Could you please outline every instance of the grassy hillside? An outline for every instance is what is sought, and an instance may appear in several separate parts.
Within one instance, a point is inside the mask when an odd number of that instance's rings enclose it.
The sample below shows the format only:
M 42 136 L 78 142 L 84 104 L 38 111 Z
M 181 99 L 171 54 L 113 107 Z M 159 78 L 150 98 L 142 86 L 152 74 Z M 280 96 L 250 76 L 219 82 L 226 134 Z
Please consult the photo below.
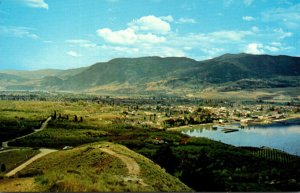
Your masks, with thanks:
M 95 64 L 85 71 L 67 79 L 64 84 L 63 87 L 70 89 L 82 89 L 112 83 L 117 83 L 121 84 L 127 82 L 131 84 L 142 84 L 153 81 L 157 81 L 170 78 L 176 74 L 176 71 L 182 71 L 186 66 L 193 65 L 197 65 L 197 62 L 194 60 L 186 58 L 176 58 L 146 57 L 141 58 L 124 58 L 114 59 L 108 62 Z
M 225 54 L 225 55 L 209 60 L 200 62 L 202 67 L 189 72 L 196 77 L 201 77 L 207 81 L 214 83 L 222 83 L 231 81 L 235 81 L 248 78 L 254 78 L 267 79 L 272 77 L 281 76 L 300 76 L 300 57 L 280 56 L 261 55 L 239 54 Z
M 19 177 L 30 177 L 35 176 L 36 187 L 42 191 L 69 191 L 73 192 L 80 191 L 100 192 L 115 191 L 192 191 L 176 178 L 170 175 L 150 160 L 130 150 L 123 146 L 111 143 L 105 142 L 103 143 L 96 143 L 85 145 L 69 150 L 63 150 L 48 155 L 38 160 L 19 173 Z M 130 162 L 129 169 L 127 163 Z M 131 167 L 132 164 L 136 167 Z M 114 154 L 106 152 L 113 152 Z
M 62 70 L 54 69 L 46 69 L 42 70 L 29 71 L 21 70 L 8 70 L 0 71 L 1 72 L 6 73 L 8 74 L 17 76 L 28 79 L 38 79 L 42 78 L 46 76 L 54 76 L 61 72 L 62 72 Z
M 0 176 L 3 176 L 6 172 L 11 170 L 24 162 L 38 153 L 39 153 L 39 151 L 28 148 L 24 148 L 22 149 L 18 149 L 14 150 L 14 149 L 1 152 L 0 153 L 0 163 L 1 167 L 4 163 L 5 167 L 5 171 L 0 171 Z M 0 190 L 2 190 L 1 188 Z
M 129 93 L 136 92 L 140 93 L 161 91 L 166 93 L 174 90 L 178 90 L 194 92 L 210 85 L 220 86 L 225 83 L 230 82 L 242 81 L 245 79 L 257 79 L 263 82 L 262 87 L 266 88 L 295 86 L 299 86 L 299 81 L 294 81 L 292 77 L 299 79 L 300 73 L 300 61 L 299 57 L 261 55 L 239 54 L 225 54 L 225 55 L 209 60 L 198 62 L 188 58 L 181 58 L 171 57 L 167 58 L 153 57 L 131 58 L 124 58 L 114 59 L 108 62 L 98 63 L 92 66 L 86 70 L 78 74 L 67 79 L 60 85 L 60 89 L 75 90 L 89 89 L 95 91 L 99 90 L 104 91 L 112 91 L 122 93 L 126 87 Z M 248 86 L 253 84 L 244 81 Z
M 169 57 L 163 58 L 159 57 L 121 58 L 114 59 L 107 62 L 97 63 L 89 67 L 66 70 L 52 70 L 26 71 L 5 71 L 9 77 L 0 74 L 0 81 L 4 78 L 9 78 L 10 83 L 3 82 L 2 89 L 17 90 L 50 90 L 75 91 L 108 94 L 119 94 L 130 95 L 134 94 L 153 95 L 189 95 L 194 94 L 209 88 L 214 88 L 221 91 L 230 91 L 261 88 L 275 88 L 300 87 L 300 57 L 260 55 L 242 54 L 225 54 L 225 55 L 205 61 L 196 61 L 192 59 L 183 57 Z M 27 80 L 19 80 L 22 78 Z

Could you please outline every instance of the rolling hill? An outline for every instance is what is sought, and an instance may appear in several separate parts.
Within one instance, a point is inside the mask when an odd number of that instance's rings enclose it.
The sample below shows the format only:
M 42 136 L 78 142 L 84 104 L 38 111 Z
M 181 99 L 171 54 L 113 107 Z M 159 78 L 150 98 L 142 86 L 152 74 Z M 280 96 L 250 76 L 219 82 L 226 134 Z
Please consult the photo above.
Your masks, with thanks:
M 10 178 L 0 182 L 0 186 L 1 190 L 9 191 L 13 191 L 17 188 L 21 191 L 64 192 L 131 192 L 135 191 L 142 192 L 157 192 L 164 191 L 168 192 L 173 191 L 187 192 L 192 190 L 175 177 L 165 172 L 165 170 L 147 158 L 123 146 L 107 142 L 96 143 L 84 145 L 68 150 L 61 150 L 47 155 L 35 161 L 16 174 L 15 178 Z M 19 185 L 15 185 L 17 180 Z
M 250 89 L 257 88 L 269 88 L 300 87 L 300 57 L 260 55 L 243 54 L 226 54 L 209 60 L 199 61 L 183 57 L 171 57 L 163 58 L 159 57 L 121 58 L 114 59 L 107 62 L 97 63 L 89 67 L 84 68 L 60 71 L 53 71 L 46 73 L 34 82 L 29 81 L 34 89 L 71 91 L 105 93 L 119 93 L 128 94 L 133 93 L 148 94 L 178 92 L 198 92 L 209 87 L 213 87 L 222 91 Z M 21 74 L 15 73 L 16 77 Z M 33 75 L 31 77 L 38 77 Z

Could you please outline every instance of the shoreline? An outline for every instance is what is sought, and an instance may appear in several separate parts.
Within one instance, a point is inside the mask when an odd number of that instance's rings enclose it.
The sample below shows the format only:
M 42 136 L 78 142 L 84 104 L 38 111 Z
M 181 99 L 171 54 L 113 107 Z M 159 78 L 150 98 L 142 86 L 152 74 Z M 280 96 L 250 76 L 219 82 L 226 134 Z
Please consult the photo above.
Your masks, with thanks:
M 188 129 L 197 129 L 200 127 L 209 127 L 218 126 L 222 127 L 231 126 L 234 124 L 238 124 L 241 125 L 241 123 L 236 121 L 235 122 L 233 121 L 234 122 L 229 122 L 225 124 L 221 124 L 217 123 L 216 124 L 212 123 L 196 124 L 192 125 L 186 125 L 174 127 L 168 128 L 165 130 L 170 131 L 178 131 Z M 288 117 L 279 119 L 271 120 L 264 120 L 257 122 L 249 122 L 251 123 L 244 125 L 246 126 L 263 125 L 268 125 L 285 122 L 297 119 L 300 119 L 300 114 L 293 114 L 293 115 Z

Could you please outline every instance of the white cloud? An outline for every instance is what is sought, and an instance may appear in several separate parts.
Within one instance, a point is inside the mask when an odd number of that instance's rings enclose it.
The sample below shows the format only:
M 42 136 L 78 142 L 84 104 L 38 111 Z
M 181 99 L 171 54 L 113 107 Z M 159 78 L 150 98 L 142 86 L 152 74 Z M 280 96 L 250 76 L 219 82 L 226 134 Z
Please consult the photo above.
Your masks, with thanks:
M 180 19 L 176 22 L 180 24 L 188 23 L 192 23 L 193 24 L 197 23 L 197 21 L 195 19 L 191 18 L 178 18 Z
M 245 36 L 254 34 L 250 31 L 235 31 L 225 30 L 221 30 L 223 31 L 218 31 L 209 33 L 208 36 L 211 40 L 216 40 L 214 39 L 220 40 L 222 40 L 227 41 L 225 40 L 234 41 L 238 41 L 242 40 Z
M 55 42 L 48 40 L 47 40 L 42 41 L 47 44 L 51 44 Z
M 285 45 L 280 42 L 271 42 L 270 44 L 265 46 L 265 49 L 271 52 L 277 52 L 281 51 L 288 50 L 292 49 L 292 47 L 288 46 Z
M 134 20 L 128 24 L 128 26 L 136 31 L 144 31 L 162 34 L 164 34 L 168 33 L 171 29 L 171 27 L 169 23 L 158 17 L 151 15 L 147 16 L 144 16 L 136 20 Z
M 148 43 L 152 44 L 161 43 L 165 41 L 166 40 L 164 37 L 160 37 L 155 35 L 151 33 L 143 34 L 137 34 L 133 29 L 129 28 L 125 29 L 126 30 L 112 31 L 111 29 L 107 28 L 105 28 L 97 30 L 97 34 L 101 37 L 106 41 L 111 43 L 120 44 L 126 44 L 128 45 L 136 43 Z
M 25 27 L 8 26 L 0 26 L 0 35 L 11 36 L 11 37 L 24 38 L 38 39 L 39 37 L 35 34 L 31 32 L 34 29 Z
M 72 45 L 79 45 L 80 47 L 91 48 L 98 46 L 94 43 L 88 40 L 78 39 L 74 39 L 76 40 L 66 40 L 66 42 Z
M 279 50 L 279 48 L 274 46 L 269 46 L 267 45 L 263 47 L 265 48 L 265 49 L 271 52 L 278 52 Z
M 201 51 L 209 55 L 210 56 L 214 56 L 224 51 L 224 49 L 222 48 L 201 48 Z
M 253 26 L 251 29 L 251 31 L 255 32 L 259 32 L 260 30 L 257 26 Z
M 157 54 L 158 55 L 165 57 L 182 57 L 186 56 L 186 53 L 181 50 L 176 48 L 169 47 L 165 46 L 167 47 L 161 47 L 161 49 L 158 49 Z
M 226 43 L 230 44 L 235 43 L 237 43 L 241 42 L 246 36 L 254 35 L 252 31 L 240 31 L 224 30 L 220 30 L 222 31 L 218 31 L 207 33 L 199 33 L 186 35 L 185 37 L 179 37 L 175 38 L 178 42 L 179 40 L 186 44 L 195 44 L 199 45 L 218 44 Z
M 159 37 L 151 33 L 147 33 L 149 34 L 137 34 L 137 40 L 142 43 L 149 43 L 153 44 L 154 42 L 154 44 L 158 43 L 162 43 L 166 41 L 167 40 L 163 37 Z
M 179 24 L 191 23 L 194 24 L 198 22 L 195 20 L 196 19 L 186 17 L 182 17 L 177 20 L 174 19 L 173 16 L 169 15 L 168 16 L 164 16 L 158 17 L 161 19 L 168 22 L 173 22 Z
M 279 42 L 271 42 L 271 45 L 274 46 L 281 46 L 283 45 Z
M 241 18 L 245 21 L 251 21 L 255 20 L 255 18 L 251 16 L 244 16 Z
M 285 38 L 292 36 L 293 34 L 280 28 L 276 29 L 268 28 L 265 29 L 254 26 L 247 30 L 226 30 L 214 31 L 206 33 L 190 33 L 181 35 L 176 31 L 172 31 L 170 25 L 166 33 L 157 32 L 156 28 L 150 27 L 144 19 L 150 17 L 146 16 L 133 21 L 129 23 L 127 28 L 118 30 L 113 30 L 109 28 L 104 28 L 97 30 L 97 33 L 107 44 L 106 48 L 100 47 L 106 50 L 105 53 L 110 52 L 116 57 L 125 57 L 123 56 L 134 57 L 151 55 L 166 56 L 185 56 L 200 59 L 211 58 L 227 52 L 245 52 L 254 54 L 271 53 L 275 52 L 278 53 L 284 50 L 289 50 L 294 48 L 282 46 L 278 44 Z M 151 16 L 165 22 L 177 23 L 179 19 L 174 18 L 170 15 L 159 17 Z M 270 42 L 278 42 L 276 43 L 268 43 Z M 102 50 L 97 52 L 104 52 Z
M 24 0 L 25 4 L 30 7 L 37 8 L 41 8 L 48 9 L 49 7 L 47 3 L 43 0 Z
M 278 52 L 286 50 L 290 50 L 292 48 L 288 46 L 284 46 L 282 43 L 278 42 L 272 42 L 268 44 L 256 43 L 251 43 L 247 45 L 245 51 L 246 53 L 257 54 L 262 54 L 267 52 L 265 51 L 272 52 Z
M 134 30 L 129 28 L 125 29 L 126 30 L 112 31 L 111 29 L 107 28 L 105 28 L 97 30 L 97 34 L 105 40 L 105 41 L 113 43 L 122 44 L 132 44 L 137 41 L 136 40 L 137 38 Z
M 294 34 L 290 32 L 286 32 L 284 31 L 280 28 L 278 29 L 274 29 L 273 31 L 278 38 L 279 39 L 284 39 L 288 37 L 290 37 Z
M 141 49 L 139 54 L 144 55 L 149 55 L 165 57 L 182 57 L 186 56 L 186 53 L 182 50 L 179 48 L 172 47 L 170 46 L 154 45 L 147 45 L 149 46 L 145 46 Z
M 74 57 L 80 57 L 81 55 L 74 51 L 69 51 L 65 53 L 68 55 Z
M 264 52 L 263 48 L 263 44 L 259 43 L 252 43 L 248 44 L 245 50 L 246 53 L 253 54 L 263 54 Z
M 174 18 L 170 15 L 166 16 L 164 16 L 158 17 L 161 19 L 165 21 L 172 22 L 174 21 Z
M 280 23 L 280 24 L 285 26 L 291 29 L 296 29 L 300 28 L 300 3 L 291 6 L 286 8 L 282 8 L 272 9 L 263 13 L 262 14 L 263 21 L 270 22 Z

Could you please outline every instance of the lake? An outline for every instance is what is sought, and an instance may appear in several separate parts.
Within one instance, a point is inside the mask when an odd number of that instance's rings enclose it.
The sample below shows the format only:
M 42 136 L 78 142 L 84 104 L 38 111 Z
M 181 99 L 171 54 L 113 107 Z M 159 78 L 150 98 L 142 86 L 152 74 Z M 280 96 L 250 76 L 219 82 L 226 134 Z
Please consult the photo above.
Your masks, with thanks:
M 181 132 L 190 136 L 199 137 L 204 137 L 208 138 L 228 144 L 239 146 L 247 146 L 258 147 L 265 146 L 277 149 L 282 150 L 291 154 L 300 156 L 300 119 L 296 119 L 267 125 L 258 125 L 248 126 L 244 128 L 239 128 L 238 124 L 235 125 L 217 126 L 217 129 L 212 129 L 212 127 L 207 127 L 186 129 Z M 239 131 L 227 133 L 221 131 L 225 128 L 238 128 Z

